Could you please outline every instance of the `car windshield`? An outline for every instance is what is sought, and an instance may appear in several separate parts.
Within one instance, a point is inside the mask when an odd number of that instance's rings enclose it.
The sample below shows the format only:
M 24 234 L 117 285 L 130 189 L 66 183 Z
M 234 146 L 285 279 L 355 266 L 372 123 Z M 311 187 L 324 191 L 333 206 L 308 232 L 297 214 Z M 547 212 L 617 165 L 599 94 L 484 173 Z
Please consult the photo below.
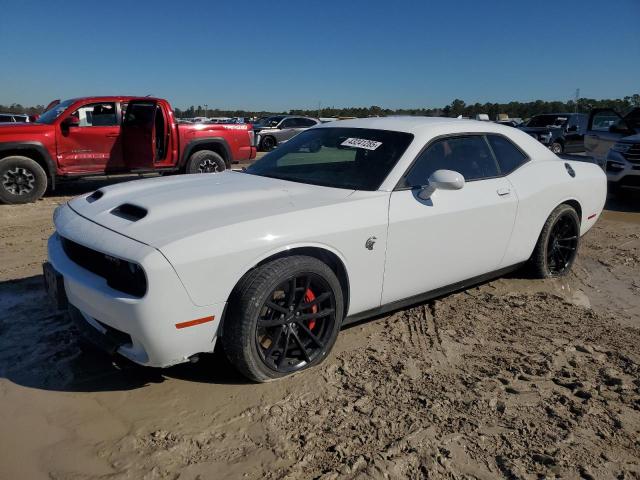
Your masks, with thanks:
M 42 114 L 36 121 L 36 123 L 45 124 L 52 124 L 55 119 L 59 117 L 70 105 L 74 103 L 74 100 L 67 100 L 56 105 L 47 111 Z
M 263 127 L 274 126 L 278 124 L 283 118 L 284 120 L 284 116 L 271 116 L 269 117 L 264 117 L 259 119 L 254 125 L 258 127 Z
M 565 126 L 568 120 L 568 116 L 554 115 L 537 115 L 530 119 L 526 127 L 545 127 L 550 126 L 561 127 Z
M 369 129 L 328 127 L 306 130 L 251 165 L 245 172 L 249 174 L 330 187 L 358 190 L 377 190 L 412 141 L 413 135 L 408 133 Z

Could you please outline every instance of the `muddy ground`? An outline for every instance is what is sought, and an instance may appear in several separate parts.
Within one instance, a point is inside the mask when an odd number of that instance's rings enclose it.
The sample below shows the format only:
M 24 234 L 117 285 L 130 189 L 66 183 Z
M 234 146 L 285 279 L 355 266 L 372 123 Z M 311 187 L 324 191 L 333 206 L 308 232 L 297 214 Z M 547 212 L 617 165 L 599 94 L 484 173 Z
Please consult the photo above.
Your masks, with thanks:
M 79 181 L 66 185 L 60 193 L 31 205 L 0 207 L 0 478 L 58 479 L 385 478 L 598 478 L 640 478 L 640 196 L 609 200 L 605 214 L 582 240 L 579 258 L 572 274 L 561 280 L 530 280 L 523 272 L 343 330 L 329 360 L 316 369 L 267 385 L 247 384 L 218 353 L 204 357 L 199 363 L 162 370 L 145 369 L 92 352 L 81 352 L 67 317 L 50 309 L 44 295 L 40 271 L 54 207 L 74 195 L 94 189 L 114 180 Z

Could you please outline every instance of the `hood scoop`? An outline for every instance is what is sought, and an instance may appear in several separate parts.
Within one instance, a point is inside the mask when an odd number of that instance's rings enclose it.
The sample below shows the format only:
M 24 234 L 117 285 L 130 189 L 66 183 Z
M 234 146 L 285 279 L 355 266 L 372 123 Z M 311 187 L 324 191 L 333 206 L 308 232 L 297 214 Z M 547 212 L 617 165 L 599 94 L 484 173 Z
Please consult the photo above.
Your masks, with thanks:
M 86 198 L 87 202 L 92 203 L 100 199 L 104 194 L 105 193 L 100 190 L 97 190 L 94 192 Z
M 135 222 L 143 218 L 147 215 L 148 211 L 144 208 L 132 204 L 126 203 L 111 210 L 111 214 L 130 221 Z

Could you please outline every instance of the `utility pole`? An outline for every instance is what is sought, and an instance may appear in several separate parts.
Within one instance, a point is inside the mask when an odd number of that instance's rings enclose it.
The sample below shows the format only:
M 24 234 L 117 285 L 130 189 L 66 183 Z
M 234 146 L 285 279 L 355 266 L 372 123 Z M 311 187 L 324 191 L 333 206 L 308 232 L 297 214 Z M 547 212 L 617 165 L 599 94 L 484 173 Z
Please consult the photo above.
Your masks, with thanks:
M 207 111 L 208 113 L 208 104 L 204 104 L 205 110 L 205 112 L 204 117 L 207 118 L 208 118 Z
M 579 112 L 578 111 L 578 103 L 580 96 L 580 90 L 581 89 L 577 88 L 575 94 L 575 113 Z
M 318 120 L 320 118 L 321 108 L 322 103 L 320 100 L 318 103 L 318 112 L 317 116 Z

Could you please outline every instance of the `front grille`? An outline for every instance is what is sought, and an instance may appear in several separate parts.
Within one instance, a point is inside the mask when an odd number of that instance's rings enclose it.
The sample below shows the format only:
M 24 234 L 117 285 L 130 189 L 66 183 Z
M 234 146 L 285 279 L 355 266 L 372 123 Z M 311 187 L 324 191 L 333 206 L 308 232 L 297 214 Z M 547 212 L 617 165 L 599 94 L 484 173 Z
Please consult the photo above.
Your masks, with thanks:
M 640 165 L 640 144 L 633 144 L 623 155 L 626 160 L 634 164 L 639 165 Z
M 136 297 L 142 297 L 146 293 L 147 287 L 146 277 L 142 269 L 139 265 L 99 252 L 81 245 L 68 239 L 61 237 L 62 247 L 69 259 L 81 267 L 105 279 L 107 283 L 111 288 Z

